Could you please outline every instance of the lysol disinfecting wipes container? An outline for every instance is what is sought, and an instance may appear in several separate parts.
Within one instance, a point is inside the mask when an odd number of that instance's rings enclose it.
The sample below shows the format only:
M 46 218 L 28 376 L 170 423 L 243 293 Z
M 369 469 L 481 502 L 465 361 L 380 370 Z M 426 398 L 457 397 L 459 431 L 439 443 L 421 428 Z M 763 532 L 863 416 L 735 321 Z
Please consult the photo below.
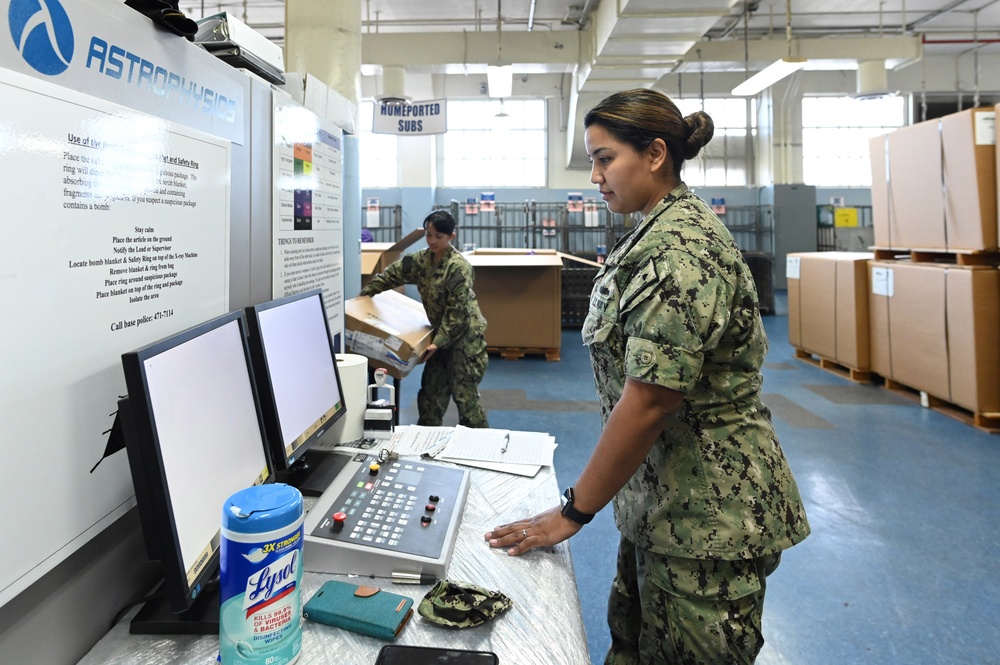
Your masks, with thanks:
M 245 489 L 232 495 L 223 506 L 220 551 L 220 655 L 223 665 L 289 665 L 298 659 L 301 648 L 301 596 L 303 528 L 304 515 L 302 495 L 297 489 L 285 484 L 268 484 Z

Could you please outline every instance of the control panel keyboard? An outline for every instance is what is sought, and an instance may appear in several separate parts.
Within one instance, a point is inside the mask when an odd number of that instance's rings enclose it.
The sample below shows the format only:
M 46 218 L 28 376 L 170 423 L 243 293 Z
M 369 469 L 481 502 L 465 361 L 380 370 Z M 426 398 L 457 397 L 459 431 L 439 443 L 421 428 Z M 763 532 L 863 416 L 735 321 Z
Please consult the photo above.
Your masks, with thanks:
M 303 559 L 306 570 L 331 573 L 387 576 L 399 572 L 430 573 L 444 578 L 455 541 L 468 490 L 468 471 L 423 460 L 401 459 L 380 463 L 374 455 L 358 452 L 307 514 L 305 525 L 306 542 Z

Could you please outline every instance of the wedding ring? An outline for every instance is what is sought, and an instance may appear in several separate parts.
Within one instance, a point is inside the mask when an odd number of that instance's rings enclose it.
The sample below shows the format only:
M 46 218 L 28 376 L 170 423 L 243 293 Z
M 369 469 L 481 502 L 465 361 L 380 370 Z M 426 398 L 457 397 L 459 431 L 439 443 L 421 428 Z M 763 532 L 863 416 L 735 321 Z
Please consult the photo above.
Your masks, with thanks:
M 526 529 L 522 529 L 522 540 L 527 538 L 527 531 Z

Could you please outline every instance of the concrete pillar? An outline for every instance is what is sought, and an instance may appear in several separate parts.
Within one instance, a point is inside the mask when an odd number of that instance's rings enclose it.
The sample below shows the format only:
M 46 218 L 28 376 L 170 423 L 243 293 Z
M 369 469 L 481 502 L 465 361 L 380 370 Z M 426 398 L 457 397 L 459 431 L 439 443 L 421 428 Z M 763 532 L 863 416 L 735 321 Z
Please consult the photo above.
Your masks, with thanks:
M 286 29 L 284 54 L 286 71 L 307 72 L 315 76 L 353 103 L 358 104 L 361 96 L 361 0 L 292 0 L 285 3 Z

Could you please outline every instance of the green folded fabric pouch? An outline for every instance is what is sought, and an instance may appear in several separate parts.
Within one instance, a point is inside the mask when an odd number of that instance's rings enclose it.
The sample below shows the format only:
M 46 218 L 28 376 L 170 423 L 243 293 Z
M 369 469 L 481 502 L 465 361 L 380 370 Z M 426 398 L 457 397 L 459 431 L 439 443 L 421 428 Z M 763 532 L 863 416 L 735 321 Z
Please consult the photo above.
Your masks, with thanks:
M 440 580 L 424 597 L 418 606 L 418 613 L 427 620 L 440 625 L 453 628 L 464 628 L 478 626 L 494 618 L 512 607 L 513 601 L 500 591 L 492 591 L 479 586 L 446 580 Z
M 331 580 L 324 583 L 320 589 L 308 600 L 303 608 L 303 616 L 309 620 L 390 641 L 395 639 L 411 617 L 413 600 L 404 596 L 368 586 Z

